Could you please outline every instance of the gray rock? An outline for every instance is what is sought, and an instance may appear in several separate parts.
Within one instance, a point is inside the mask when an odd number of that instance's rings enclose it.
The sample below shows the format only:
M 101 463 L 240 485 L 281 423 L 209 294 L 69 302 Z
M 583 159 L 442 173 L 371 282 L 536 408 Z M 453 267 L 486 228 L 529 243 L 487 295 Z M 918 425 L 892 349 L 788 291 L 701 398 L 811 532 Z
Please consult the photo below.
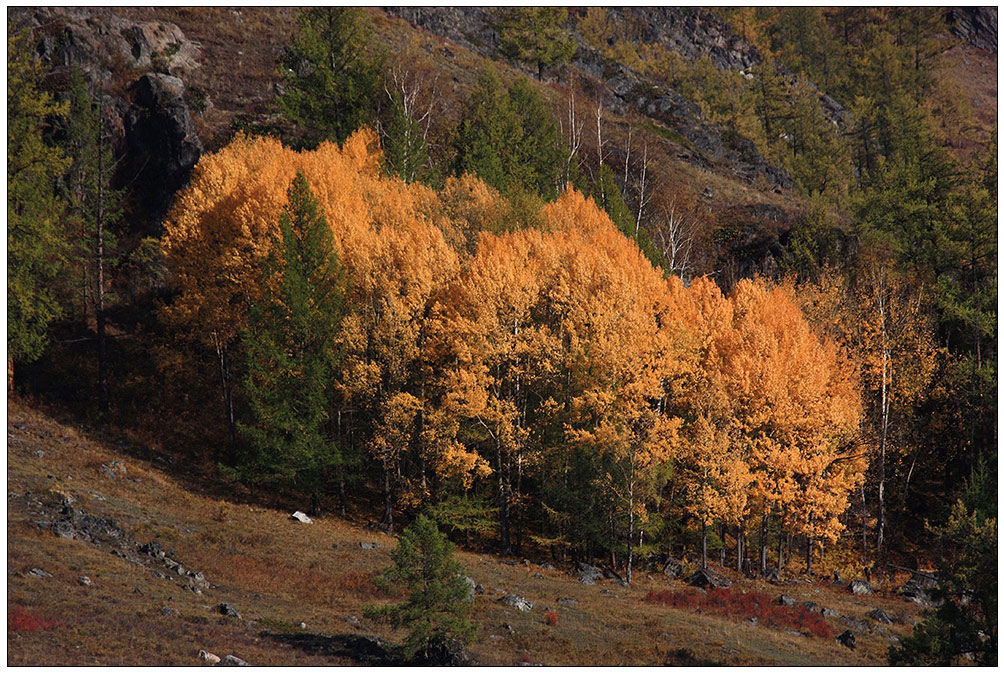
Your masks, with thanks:
M 312 524 L 313 520 L 309 516 L 304 513 L 300 511 L 295 511 L 290 517 L 291 520 L 297 521 L 306 524 Z
M 125 463 L 119 460 L 109 462 L 109 464 L 101 464 L 101 470 L 107 479 L 116 479 L 125 478 L 127 473 Z
M 90 578 L 86 576 L 81 576 L 78 580 L 79 583 L 84 586 L 92 586 L 93 584 Z
M 37 458 L 44 458 L 45 454 L 44 450 L 38 449 L 40 450 L 36 450 L 35 454 Z
M 854 633 L 849 630 L 846 630 L 838 636 L 837 635 L 836 640 L 842 645 L 852 650 L 856 649 L 855 648 L 855 637 Z
M 596 567 L 590 565 L 580 561 L 576 566 L 576 570 L 579 574 L 578 578 L 579 582 L 589 585 L 595 584 L 596 581 L 602 580 L 604 576 L 603 571 Z
M 554 570 L 555 568 L 554 566 L 549 563 L 544 562 L 546 563 L 540 565 L 540 568 L 544 570 Z
M 693 586 L 708 589 L 731 588 L 732 582 L 728 578 L 709 569 L 700 569 L 687 578 L 687 583 Z
M 885 624 L 892 624 L 897 621 L 889 614 L 880 608 L 877 608 L 868 613 L 868 616 L 877 622 Z
M 513 594 L 508 594 L 499 601 L 522 612 L 529 612 L 534 608 L 535 604 L 523 597 Z
M 472 578 L 464 576 L 464 581 L 467 587 L 466 601 L 473 602 L 476 591 L 477 584 Z
M 775 601 L 776 604 L 782 605 L 788 607 L 793 607 L 797 605 L 797 600 L 790 596 L 782 594 Z
M 573 607 L 578 606 L 579 600 L 575 598 L 569 597 L 559 597 L 557 600 L 558 604 L 568 607 Z
M 27 575 L 32 577 L 41 578 L 51 578 L 53 575 L 40 568 L 35 567 L 28 571 Z
M 867 625 L 857 618 L 844 616 L 841 619 L 844 625 L 859 632 L 866 633 L 870 631 Z
M 378 549 L 382 547 L 382 545 L 378 543 L 374 542 L 360 542 L 360 548 L 369 550 L 374 549 Z
M 828 608 L 824 608 L 820 611 L 824 617 L 828 617 L 839 618 L 843 616 L 836 611 Z
M 801 602 L 799 605 L 809 611 L 816 613 L 821 612 L 820 606 L 814 602 L 810 601 Z
M 218 613 L 225 616 L 235 618 L 239 620 L 241 619 L 241 615 L 235 607 L 227 603 L 221 603 L 216 607 Z
M 359 618 L 353 615 L 350 615 L 346 617 L 346 621 L 350 624 L 354 626 L 359 626 L 360 622 Z
M 251 666 L 247 662 L 242 659 L 230 654 L 228 654 L 222 658 L 220 662 L 217 663 L 213 666 Z
M 663 574 L 669 579 L 676 579 L 682 574 L 682 564 L 678 561 L 670 557 L 666 562 L 663 568 Z
M 180 612 L 175 608 L 168 606 L 164 606 L 160 608 L 160 613 L 164 616 L 171 617 L 180 615 Z
M 868 582 L 862 579 L 855 579 L 849 584 L 848 589 L 850 592 L 856 595 L 869 595 L 874 594 L 874 591 Z

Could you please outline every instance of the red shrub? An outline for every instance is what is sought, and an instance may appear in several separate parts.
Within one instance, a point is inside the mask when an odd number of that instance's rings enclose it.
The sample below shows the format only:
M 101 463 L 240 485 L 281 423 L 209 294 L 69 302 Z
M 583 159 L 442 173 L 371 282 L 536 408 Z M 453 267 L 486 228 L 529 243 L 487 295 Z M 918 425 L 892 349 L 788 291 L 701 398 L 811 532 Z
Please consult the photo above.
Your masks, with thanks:
M 665 605 L 680 609 L 693 610 L 727 616 L 740 620 L 755 617 L 758 623 L 771 627 L 807 632 L 815 636 L 828 638 L 833 636 L 832 628 L 820 614 L 812 612 L 802 606 L 788 607 L 772 602 L 767 594 L 752 592 L 744 593 L 726 589 L 712 589 L 705 594 L 696 590 L 648 592 L 646 601 Z
M 551 626 L 555 626 L 557 623 L 558 615 L 555 610 L 547 610 L 544 614 L 546 622 Z
M 26 634 L 50 629 L 58 624 L 56 620 L 49 620 L 37 613 L 31 612 L 20 606 L 14 605 L 9 609 L 8 618 L 8 632 Z

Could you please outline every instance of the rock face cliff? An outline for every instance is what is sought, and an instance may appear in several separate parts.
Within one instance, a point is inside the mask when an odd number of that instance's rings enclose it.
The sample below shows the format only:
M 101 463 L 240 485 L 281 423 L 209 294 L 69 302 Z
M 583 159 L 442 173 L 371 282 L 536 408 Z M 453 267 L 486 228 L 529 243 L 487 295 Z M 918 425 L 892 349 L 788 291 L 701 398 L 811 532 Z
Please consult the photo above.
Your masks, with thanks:
M 751 141 L 741 138 L 727 145 L 723 140 L 724 131 L 704 118 L 699 107 L 674 90 L 619 63 L 612 63 L 580 39 L 567 76 L 590 80 L 589 88 L 602 99 L 604 107 L 620 115 L 633 111 L 660 123 L 689 141 L 693 151 L 680 158 L 706 168 L 725 165 L 729 171 L 750 182 L 763 182 L 775 189 L 792 189 L 793 181 L 785 169 L 770 164 Z M 648 42 L 662 42 L 691 60 L 707 53 L 720 68 L 740 71 L 761 61 L 757 49 L 735 34 L 717 17 L 705 11 L 680 8 L 631 8 L 609 11 L 614 22 L 631 21 L 632 25 L 641 27 L 641 40 Z M 415 26 L 487 57 L 499 58 L 492 9 L 471 7 L 385 7 L 385 13 L 404 19 Z
M 959 7 L 949 10 L 947 19 L 952 26 L 952 33 L 968 42 L 975 47 L 997 54 L 998 37 L 997 30 L 998 8 L 985 6 L 983 7 Z
M 134 22 L 101 8 L 16 8 L 9 11 L 8 21 L 16 28 L 32 27 L 37 38 L 36 48 L 40 56 L 65 69 L 76 67 L 83 72 L 93 95 L 99 97 L 106 125 L 112 134 L 113 146 L 121 159 L 119 179 L 133 185 L 142 219 L 141 228 L 156 234 L 159 221 L 170 207 L 175 193 L 186 181 L 203 150 L 185 98 L 184 77 L 199 67 L 200 46 L 189 40 L 176 25 L 164 22 Z

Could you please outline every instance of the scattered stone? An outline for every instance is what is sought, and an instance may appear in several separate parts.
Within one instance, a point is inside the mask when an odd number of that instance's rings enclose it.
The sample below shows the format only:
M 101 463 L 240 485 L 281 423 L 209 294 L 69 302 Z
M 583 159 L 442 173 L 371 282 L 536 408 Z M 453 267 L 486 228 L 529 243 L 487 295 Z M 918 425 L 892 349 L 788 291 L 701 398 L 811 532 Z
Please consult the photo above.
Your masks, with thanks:
M 49 573 L 40 568 L 35 567 L 30 570 L 26 575 L 30 576 L 43 579 L 52 577 L 52 574 Z
M 804 637 L 805 635 L 800 632 L 794 630 L 786 629 L 788 630 L 784 630 L 790 635 L 800 637 Z
M 222 660 L 218 656 L 212 653 L 208 652 L 204 650 L 200 650 L 198 654 L 199 659 L 213 665 L 220 662 Z
M 466 601 L 470 602 L 474 602 L 474 597 L 476 592 L 477 584 L 472 578 L 464 576 L 464 581 L 467 587 Z
M 877 622 L 885 624 L 892 624 L 897 621 L 886 612 L 880 608 L 877 608 L 868 613 L 868 616 Z
M 557 600 L 558 603 L 563 606 L 573 607 L 578 606 L 579 600 L 575 598 L 569 597 L 559 597 Z
M 709 569 L 699 569 L 699 570 L 687 578 L 687 583 L 693 586 L 707 589 L 730 588 L 733 583 L 728 578 Z
M 756 625 L 758 624 L 758 620 L 756 616 L 753 616 L 748 619 L 748 622 L 752 625 Z
M 542 573 L 536 572 L 538 573 L 534 573 L 532 577 L 538 579 L 543 579 L 544 577 Z
M 240 620 L 241 616 L 237 609 L 231 605 L 226 603 L 221 603 L 216 607 L 218 612 L 222 615 Z
M 627 580 L 621 579 L 623 580 L 618 581 L 620 586 L 625 587 L 629 587 L 630 585 Z
M 359 618 L 353 615 L 349 615 L 346 617 L 346 621 L 350 624 L 354 626 L 359 626 L 360 622 Z
M 517 566 L 517 565 L 516 561 L 503 559 L 499 563 L 504 565 L 511 566 Z
M 305 622 L 303 621 L 301 621 L 297 623 L 296 626 L 301 629 L 306 629 L 307 626 Z
M 242 666 L 245 667 L 251 665 L 242 659 L 230 654 L 225 656 L 213 666 Z
M 524 558 L 521 563 L 525 566 L 529 566 L 531 563 L 528 559 Z
M 44 450 L 38 449 L 40 450 L 36 450 L 35 454 L 37 458 L 44 458 L 45 454 Z
M 934 605 L 930 593 L 937 585 L 936 579 L 932 576 L 915 572 L 909 581 L 903 586 L 897 590 L 898 594 L 909 600 L 922 606 L 929 606 Z
M 499 601 L 522 612 L 529 612 L 534 608 L 535 604 L 523 597 L 513 594 L 508 594 Z
M 475 593 L 476 594 L 481 595 L 485 594 L 485 590 L 483 586 L 480 584 L 476 584 L 474 589 Z
M 306 524 L 312 524 L 313 520 L 309 516 L 304 513 L 300 511 L 295 511 L 290 517 L 290 519 Z
M 360 542 L 360 548 L 369 550 L 381 548 L 382 546 L 381 544 L 374 542 Z
M 841 619 L 846 626 L 859 632 L 865 633 L 869 631 L 868 626 L 859 619 L 852 617 L 846 617 L 846 616 Z
M 101 472 L 109 479 L 115 479 L 124 478 L 126 475 L 126 466 L 124 462 L 119 460 L 109 462 L 109 464 L 101 464 Z
M 92 586 L 93 584 L 90 578 L 86 576 L 83 576 L 78 579 L 78 581 L 81 585 L 88 586 Z
M 793 607 L 797 605 L 797 600 L 790 596 L 782 594 L 775 601 L 775 603 L 788 607 Z
M 612 594 L 610 590 L 608 589 L 601 589 L 599 594 L 610 595 Z
M 799 604 L 799 605 L 807 610 L 811 612 L 820 612 L 820 606 L 814 602 L 810 601 L 806 601 Z
M 71 522 L 63 520 L 54 523 L 49 527 L 58 537 L 69 539 L 73 539 L 76 533 L 74 528 Z
M 849 630 L 846 630 L 838 636 L 837 635 L 836 640 L 842 645 L 852 650 L 855 650 L 855 637 L 854 633 Z
M 587 585 L 593 585 L 596 581 L 601 580 L 604 576 L 602 571 L 596 567 L 590 565 L 580 561 L 576 566 L 576 570 L 579 574 L 578 578 L 579 582 Z
M 823 608 L 821 612 L 824 617 L 842 618 L 842 615 L 836 611 L 828 608 Z
M 160 612 L 163 616 L 170 617 L 176 616 L 180 615 L 180 611 L 174 607 L 164 606 L 160 608 Z
M 663 573 L 668 579 L 672 580 L 678 578 L 682 572 L 682 564 L 678 561 L 670 557 L 666 562 L 663 568 Z
M 874 590 L 867 581 L 860 579 L 854 579 L 849 585 L 847 590 L 856 595 L 869 595 L 874 594 Z
M 549 563 L 545 563 L 541 565 L 540 564 L 540 568 L 544 570 L 554 570 L 555 568 L 554 566 Z

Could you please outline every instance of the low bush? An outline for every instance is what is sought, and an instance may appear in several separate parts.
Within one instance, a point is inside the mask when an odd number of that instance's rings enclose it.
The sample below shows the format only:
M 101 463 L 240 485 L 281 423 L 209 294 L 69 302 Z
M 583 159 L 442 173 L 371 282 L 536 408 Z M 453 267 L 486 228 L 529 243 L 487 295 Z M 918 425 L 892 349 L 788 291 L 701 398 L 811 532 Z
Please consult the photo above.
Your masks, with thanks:
M 740 620 L 756 618 L 758 624 L 776 628 L 790 629 L 820 637 L 830 638 L 834 636 L 833 630 L 820 613 L 813 612 L 802 606 L 789 607 L 773 602 L 770 596 L 762 593 L 733 591 L 732 589 L 714 589 L 704 593 L 694 589 L 681 591 L 668 590 L 648 593 L 645 601 L 682 609 L 727 616 Z
M 50 620 L 35 612 L 30 611 L 22 606 L 14 605 L 9 609 L 8 618 L 8 633 L 12 633 L 25 634 L 48 630 L 56 626 L 59 622 L 55 620 Z
M 547 610 L 544 614 L 545 619 L 548 625 L 553 626 L 557 625 L 558 613 L 554 610 Z

